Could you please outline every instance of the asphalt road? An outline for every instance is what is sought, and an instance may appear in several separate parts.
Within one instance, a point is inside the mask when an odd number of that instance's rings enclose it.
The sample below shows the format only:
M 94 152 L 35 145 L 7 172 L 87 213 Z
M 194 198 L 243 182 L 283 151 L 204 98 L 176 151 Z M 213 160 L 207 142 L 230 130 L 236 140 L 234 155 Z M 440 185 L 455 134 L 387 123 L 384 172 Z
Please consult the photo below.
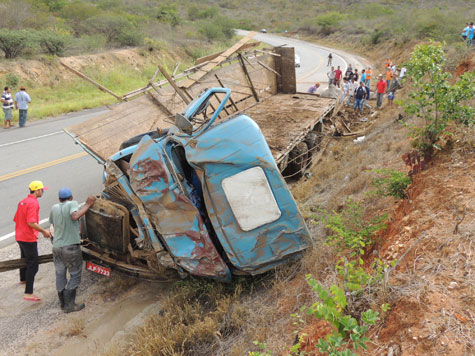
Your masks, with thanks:
M 102 167 L 93 158 L 86 154 L 67 134 L 62 131 L 65 127 L 79 123 L 107 110 L 103 108 L 99 108 L 34 122 L 28 122 L 25 128 L 0 129 L 0 248 L 14 242 L 14 224 L 12 220 L 15 213 L 18 202 L 28 195 L 28 184 L 33 180 L 42 180 L 49 189 L 39 201 L 40 205 L 40 222 L 45 223 L 49 215 L 50 207 L 57 202 L 57 193 L 60 188 L 66 186 L 72 190 L 74 198 L 80 202 L 84 201 L 89 194 L 99 193 L 102 189 Z M 284 38 L 269 34 L 258 33 L 254 38 L 274 46 L 281 45 L 293 46 L 301 60 L 301 68 L 296 68 L 298 91 L 306 92 L 309 86 L 318 81 L 322 83 L 329 82 L 326 74 L 329 69 L 327 65 L 328 52 L 332 51 L 334 66 L 340 65 L 342 70 L 346 70 L 347 60 L 351 63 L 358 63 L 358 59 L 350 55 L 295 39 Z M 238 34 L 244 34 L 248 31 L 238 31 Z

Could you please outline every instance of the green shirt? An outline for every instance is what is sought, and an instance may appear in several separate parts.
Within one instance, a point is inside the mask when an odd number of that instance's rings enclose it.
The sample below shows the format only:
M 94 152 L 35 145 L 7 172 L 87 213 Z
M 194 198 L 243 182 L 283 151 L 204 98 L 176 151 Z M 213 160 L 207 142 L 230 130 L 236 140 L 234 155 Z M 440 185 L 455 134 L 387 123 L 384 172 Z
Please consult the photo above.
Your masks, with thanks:
M 75 221 L 72 219 L 71 214 L 79 210 L 79 206 L 77 201 L 64 201 L 66 202 L 55 204 L 52 208 L 50 214 L 49 221 L 54 227 L 54 232 L 53 247 L 62 247 L 74 244 L 80 244 L 79 224 L 79 220 Z

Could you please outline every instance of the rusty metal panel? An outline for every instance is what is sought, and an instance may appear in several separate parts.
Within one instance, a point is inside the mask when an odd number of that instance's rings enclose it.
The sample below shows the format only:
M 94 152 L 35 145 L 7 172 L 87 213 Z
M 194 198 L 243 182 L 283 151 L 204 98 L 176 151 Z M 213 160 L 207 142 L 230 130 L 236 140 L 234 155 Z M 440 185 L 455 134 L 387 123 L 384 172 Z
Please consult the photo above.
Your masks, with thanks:
M 164 140 L 158 143 L 154 142 L 149 136 L 144 136 L 140 142 L 130 161 L 130 167 L 129 171 L 131 187 L 143 203 L 153 224 L 160 234 L 167 249 L 174 259 L 177 265 L 192 274 L 226 280 L 231 278 L 230 272 L 214 245 L 205 226 L 198 210 L 184 192 L 183 187 L 173 173 L 172 163 L 165 154 Z

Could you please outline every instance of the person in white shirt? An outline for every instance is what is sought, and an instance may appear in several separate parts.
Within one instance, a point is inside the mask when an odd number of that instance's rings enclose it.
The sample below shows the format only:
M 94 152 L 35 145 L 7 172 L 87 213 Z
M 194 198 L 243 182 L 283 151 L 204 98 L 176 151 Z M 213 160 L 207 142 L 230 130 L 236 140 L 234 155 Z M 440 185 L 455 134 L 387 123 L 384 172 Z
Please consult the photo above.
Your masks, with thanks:
M 346 98 L 349 94 L 350 88 L 350 84 L 348 80 L 348 78 L 344 77 L 343 80 L 344 81 L 342 95 L 340 99 L 340 103 L 343 103 Z
M 400 69 L 400 73 L 399 78 L 402 79 L 404 77 L 407 70 L 406 67 L 403 67 Z
M 350 105 L 355 91 L 359 86 L 358 82 L 353 78 L 351 78 L 349 90 L 348 100 L 346 104 L 347 108 Z

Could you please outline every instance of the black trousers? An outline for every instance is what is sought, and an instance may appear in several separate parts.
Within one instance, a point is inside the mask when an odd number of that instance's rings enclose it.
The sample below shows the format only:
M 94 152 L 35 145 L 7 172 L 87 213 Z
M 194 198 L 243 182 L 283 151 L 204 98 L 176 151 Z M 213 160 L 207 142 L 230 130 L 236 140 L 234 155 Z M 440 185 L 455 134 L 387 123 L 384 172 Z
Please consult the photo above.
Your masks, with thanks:
M 20 268 L 20 281 L 26 281 L 25 290 L 25 294 L 32 294 L 33 292 L 34 279 L 37 272 L 39 268 L 38 261 L 38 255 L 37 242 L 29 242 L 17 241 L 20 247 L 21 253 L 21 258 L 25 258 L 27 263 L 27 268 Z

